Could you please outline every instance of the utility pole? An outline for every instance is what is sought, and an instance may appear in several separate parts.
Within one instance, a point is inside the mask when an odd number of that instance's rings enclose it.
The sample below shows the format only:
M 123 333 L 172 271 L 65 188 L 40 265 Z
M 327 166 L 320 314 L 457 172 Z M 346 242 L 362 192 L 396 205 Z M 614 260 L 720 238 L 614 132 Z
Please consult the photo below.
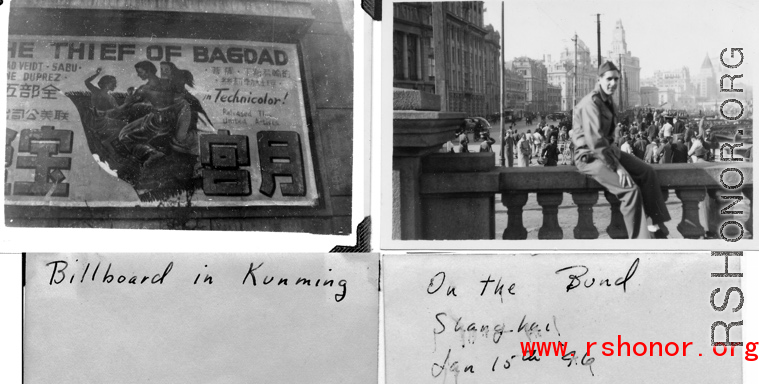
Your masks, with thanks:
M 577 39 L 578 41 L 576 31 L 572 40 L 573 40 L 574 44 L 574 49 L 575 53 L 574 58 L 574 77 L 573 83 L 574 81 L 573 102 L 573 109 L 576 104 L 577 92 Z
M 622 54 L 619 54 L 619 59 L 620 81 L 620 88 L 623 88 L 623 77 L 624 79 L 623 70 L 623 66 L 621 58 Z M 619 95 L 620 105 L 620 110 L 624 110 L 624 105 L 623 94 L 622 89 L 620 89 Z
M 505 160 L 504 153 L 505 155 L 504 124 L 504 78 L 505 56 L 505 28 L 504 24 L 505 6 L 504 7 L 505 2 L 502 2 L 502 8 L 501 39 L 501 50 L 500 73 L 500 137 L 501 141 L 500 152 L 500 166 L 505 166 Z
M 597 18 L 597 56 L 598 66 L 602 65 L 601 60 L 601 37 L 600 18 L 600 14 L 596 14 Z

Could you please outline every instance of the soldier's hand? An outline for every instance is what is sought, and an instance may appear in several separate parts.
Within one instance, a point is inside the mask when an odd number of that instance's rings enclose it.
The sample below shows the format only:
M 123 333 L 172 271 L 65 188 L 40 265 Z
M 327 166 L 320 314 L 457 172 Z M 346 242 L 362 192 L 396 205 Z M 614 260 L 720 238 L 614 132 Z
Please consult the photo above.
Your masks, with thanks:
M 619 179 L 620 183 L 623 188 L 629 188 L 633 186 L 633 182 L 631 177 L 627 171 L 619 165 L 617 168 L 617 174 L 619 175 Z

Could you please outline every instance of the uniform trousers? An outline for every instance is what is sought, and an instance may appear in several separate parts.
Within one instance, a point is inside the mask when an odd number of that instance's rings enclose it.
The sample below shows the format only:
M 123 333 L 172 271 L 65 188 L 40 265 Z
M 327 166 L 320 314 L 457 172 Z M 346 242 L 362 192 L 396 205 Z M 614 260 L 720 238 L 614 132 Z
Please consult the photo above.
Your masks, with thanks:
M 578 159 L 576 166 L 580 172 L 591 177 L 619 199 L 621 203 L 620 210 L 623 216 L 629 239 L 646 239 L 651 237 L 643 213 L 652 219 L 652 223 L 656 224 L 663 223 L 671 219 L 663 197 L 656 173 L 652 167 L 633 155 L 622 152 L 619 159 L 619 163 L 630 175 L 635 184 L 631 187 L 624 187 L 620 184 L 619 175 L 602 162 L 596 159 L 588 163 Z

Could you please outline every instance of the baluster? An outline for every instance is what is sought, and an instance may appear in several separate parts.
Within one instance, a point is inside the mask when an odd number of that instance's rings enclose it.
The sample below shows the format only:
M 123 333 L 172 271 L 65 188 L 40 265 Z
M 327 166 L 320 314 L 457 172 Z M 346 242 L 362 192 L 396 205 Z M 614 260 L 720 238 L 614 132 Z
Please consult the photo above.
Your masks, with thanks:
M 573 192 L 572 197 L 574 202 L 578 208 L 578 221 L 577 225 L 574 229 L 574 237 L 577 239 L 595 239 L 599 237 L 599 233 L 593 222 L 593 206 L 598 202 L 598 194 L 597 190 L 592 192 Z
M 539 231 L 538 236 L 539 239 L 563 239 L 563 232 L 558 221 L 558 207 L 561 203 L 563 198 L 563 193 L 557 193 L 539 192 L 537 195 L 538 204 L 543 208 L 543 224 Z
M 742 189 L 744 196 L 751 202 L 748 204 L 749 210 L 749 217 L 746 223 L 746 227 L 745 229 L 753 235 L 753 186 L 747 186 Z
M 620 209 L 621 202 L 615 195 L 605 190 L 604 194 L 611 207 L 611 214 L 610 223 L 606 229 L 608 236 L 613 239 L 627 239 L 628 236 L 623 216 Z
M 720 196 L 719 189 L 709 188 L 707 191 L 707 198 L 703 201 L 704 211 L 699 213 L 706 220 L 701 220 L 707 224 L 705 238 L 710 239 L 718 238 L 721 223 L 724 216 L 720 214 L 720 205 L 723 201 Z
M 507 227 L 504 231 L 502 238 L 506 240 L 523 240 L 527 238 L 527 231 L 523 224 L 523 208 L 528 199 L 528 193 L 508 194 L 504 193 L 502 196 L 502 204 L 507 207 L 508 220 Z
M 681 221 L 677 226 L 678 231 L 682 234 L 684 238 L 697 239 L 705 235 L 704 229 L 699 220 L 699 202 L 705 198 L 706 194 L 705 189 L 680 189 L 675 191 L 677 196 L 681 201 L 683 212 Z

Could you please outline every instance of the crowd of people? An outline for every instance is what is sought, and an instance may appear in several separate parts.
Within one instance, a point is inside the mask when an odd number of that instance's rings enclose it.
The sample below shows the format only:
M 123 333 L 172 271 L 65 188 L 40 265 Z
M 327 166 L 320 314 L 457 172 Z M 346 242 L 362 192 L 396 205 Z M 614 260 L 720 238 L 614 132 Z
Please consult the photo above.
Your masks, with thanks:
M 649 111 L 642 120 L 637 118 L 628 124 L 618 122 L 615 132 L 616 137 L 612 145 L 616 145 L 623 152 L 633 155 L 647 163 L 692 163 L 712 161 L 719 150 L 720 143 L 716 135 L 705 123 L 705 117 L 701 117 L 698 122 L 694 121 L 688 121 L 687 117 L 675 114 L 667 114 Z
M 519 167 L 530 166 L 535 158 L 537 164 L 541 164 L 545 166 L 558 166 L 560 154 L 569 150 L 570 145 L 568 132 L 570 124 L 563 124 L 559 126 L 549 125 L 542 121 L 533 132 L 530 128 L 524 132 L 519 132 L 512 121 L 504 136 L 504 155 L 507 167 L 513 167 L 515 158 Z M 463 123 L 454 135 L 454 139 L 458 139 L 459 143 L 458 152 L 453 141 L 448 141 L 441 152 L 454 153 L 465 153 L 470 152 L 470 140 L 466 127 Z M 479 152 L 493 152 L 492 145 L 496 143 L 495 139 L 491 137 L 487 130 L 475 135 L 479 135 Z M 568 164 L 571 160 L 568 151 L 565 160 Z
M 705 116 L 701 116 L 698 121 L 690 119 L 685 111 L 670 110 L 636 109 L 628 113 L 616 126 L 614 145 L 623 152 L 633 155 L 647 163 L 655 164 L 700 162 L 713 161 L 718 154 L 720 144 L 716 135 L 710 128 Z M 504 156 L 508 167 L 518 166 L 523 167 L 534 165 L 554 166 L 558 165 L 560 156 L 566 154 L 562 163 L 573 164 L 573 146 L 568 133 L 571 128 L 571 117 L 561 120 L 557 126 L 540 121 L 534 130 L 528 129 L 524 132 L 519 132 L 512 121 L 504 136 Z M 459 153 L 470 152 L 470 139 L 466 132 L 466 127 L 463 125 L 454 135 L 459 142 Z M 493 152 L 492 145 L 497 142 L 486 130 L 479 134 L 481 140 L 479 147 L 479 152 Z M 456 153 L 456 146 L 450 141 L 444 145 L 443 152 Z

